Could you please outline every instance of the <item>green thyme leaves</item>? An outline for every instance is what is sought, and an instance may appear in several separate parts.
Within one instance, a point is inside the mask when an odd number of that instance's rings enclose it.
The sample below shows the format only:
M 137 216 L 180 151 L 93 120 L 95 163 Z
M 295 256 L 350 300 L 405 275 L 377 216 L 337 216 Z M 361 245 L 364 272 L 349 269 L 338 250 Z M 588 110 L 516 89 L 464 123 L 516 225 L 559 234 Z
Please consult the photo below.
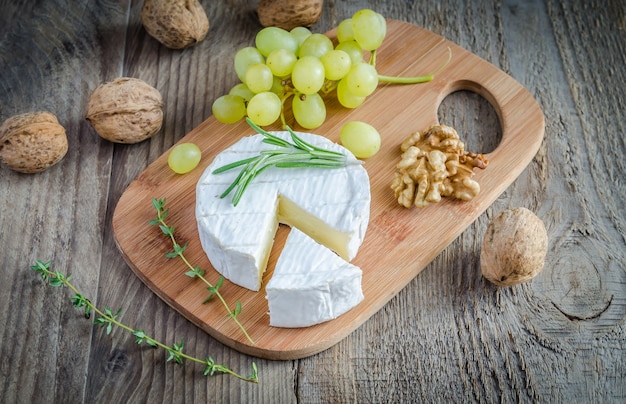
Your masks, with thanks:
M 45 282 L 54 287 L 67 287 L 75 294 L 70 297 L 74 307 L 83 309 L 87 319 L 93 312 L 97 316 L 93 324 L 103 326 L 107 335 L 111 334 L 113 327 L 118 327 L 131 333 L 134 337 L 137 344 L 144 343 L 151 347 L 164 349 L 168 354 L 167 361 L 171 361 L 182 365 L 185 360 L 199 363 L 204 365 L 203 375 L 210 376 L 219 373 L 228 374 L 244 381 L 258 383 L 258 372 L 256 364 L 252 363 L 252 374 L 248 376 L 242 376 L 224 365 L 216 364 L 213 358 L 200 359 L 183 352 L 184 344 L 183 340 L 170 346 L 156 340 L 149 336 L 142 330 L 133 328 L 121 322 L 119 318 L 122 312 L 121 308 L 114 312 L 108 306 L 102 310 L 97 307 L 76 288 L 70 280 L 70 276 L 51 269 L 51 263 L 39 260 L 30 268 L 39 274 Z
M 219 291 L 219 289 L 223 282 L 223 277 L 219 278 L 215 285 L 209 282 L 204 276 L 204 271 L 197 266 L 194 266 L 189 262 L 184 254 L 187 247 L 187 243 L 182 245 L 178 243 L 174 233 L 174 228 L 165 222 L 169 214 L 169 210 L 165 206 L 166 202 L 165 198 L 158 199 L 153 197 L 152 204 L 157 212 L 157 218 L 150 221 L 149 225 L 158 225 L 164 235 L 170 239 L 174 249 L 164 255 L 168 258 L 180 258 L 188 268 L 186 275 L 192 278 L 198 278 L 204 282 L 209 292 L 209 297 L 203 302 L 207 302 L 214 296 L 220 300 L 226 310 L 229 317 L 233 319 L 249 341 L 250 343 L 254 344 L 254 342 L 244 327 L 238 319 L 238 315 L 242 312 L 241 304 L 238 300 L 234 309 L 231 309 Z

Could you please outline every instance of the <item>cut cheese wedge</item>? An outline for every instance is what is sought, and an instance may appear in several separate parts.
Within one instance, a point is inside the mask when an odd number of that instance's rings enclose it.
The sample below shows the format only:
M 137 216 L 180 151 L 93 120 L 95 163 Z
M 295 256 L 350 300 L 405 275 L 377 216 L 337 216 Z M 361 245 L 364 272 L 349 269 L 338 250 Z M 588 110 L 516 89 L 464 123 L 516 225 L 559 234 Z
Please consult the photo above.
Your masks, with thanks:
M 345 261 L 332 251 L 318 243 L 296 228 L 292 228 L 277 263 L 272 276 L 267 284 L 266 289 L 271 326 L 292 328 L 310 326 L 334 319 L 348 311 L 364 299 L 361 286 L 362 274 L 361 269 Z
M 370 213 L 370 186 L 367 172 L 357 159 L 346 149 L 321 136 L 298 132 L 299 137 L 316 146 L 346 154 L 348 163 L 346 167 L 333 169 L 305 168 L 270 168 L 264 171 L 250 183 L 237 206 L 233 206 L 230 195 L 224 198 L 219 198 L 240 172 L 238 168 L 219 174 L 212 174 L 215 169 L 230 163 L 258 155 L 260 151 L 277 147 L 263 143 L 263 135 L 246 136 L 219 154 L 201 176 L 196 188 L 196 216 L 201 243 L 213 267 L 233 283 L 256 291 L 260 290 L 278 223 L 283 223 L 298 229 L 323 246 L 335 252 L 346 261 L 352 260 L 356 255 L 365 235 Z M 273 132 L 277 136 L 290 140 L 289 132 Z M 306 272 L 307 263 L 302 262 L 302 272 Z

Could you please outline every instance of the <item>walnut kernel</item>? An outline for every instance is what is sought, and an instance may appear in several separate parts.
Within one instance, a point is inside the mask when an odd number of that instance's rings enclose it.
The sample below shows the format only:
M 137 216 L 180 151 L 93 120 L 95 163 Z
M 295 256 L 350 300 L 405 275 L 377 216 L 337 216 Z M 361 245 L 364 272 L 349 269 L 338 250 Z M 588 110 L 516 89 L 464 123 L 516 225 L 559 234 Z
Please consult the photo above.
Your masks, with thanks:
M 88 101 L 86 119 L 101 137 L 110 141 L 118 143 L 136 143 L 144 140 L 154 135 L 160 130 L 163 118 L 162 105 L 162 98 L 158 90 L 139 79 L 122 77 L 110 82 L 98 86 L 91 95 Z
M 409 208 L 413 205 L 420 207 L 439 202 L 442 197 L 452 197 L 463 200 L 470 200 L 480 192 L 480 185 L 472 179 L 474 166 L 483 169 L 489 164 L 484 155 L 464 151 L 464 146 L 455 130 L 449 126 L 441 125 L 433 125 L 423 132 L 415 132 L 405 139 L 400 148 L 403 153 L 400 161 L 397 165 L 394 179 L 391 186 L 400 205 Z
M 57 163 L 66 155 L 68 148 L 68 142 L 65 129 L 53 114 L 48 112 L 34 112 L 14 116 L 7 119 L 0 127 L 0 161 L 14 171 L 25 173 L 35 173 L 43 171 Z
M 518 284 L 529 280 L 538 274 L 543 269 L 548 247 L 548 237 L 546 229 L 542 221 L 532 212 L 525 208 L 521 207 L 501 212 L 488 226 L 483 241 L 480 257 L 481 269 L 483 276 L 493 283 L 500 286 L 508 286 Z
M 209 29 L 209 21 L 206 12 L 198 0 L 145 0 L 142 7 L 141 14 L 141 19 L 144 27 L 150 35 L 166 46 L 173 49 L 182 49 L 196 44 L 205 38 Z

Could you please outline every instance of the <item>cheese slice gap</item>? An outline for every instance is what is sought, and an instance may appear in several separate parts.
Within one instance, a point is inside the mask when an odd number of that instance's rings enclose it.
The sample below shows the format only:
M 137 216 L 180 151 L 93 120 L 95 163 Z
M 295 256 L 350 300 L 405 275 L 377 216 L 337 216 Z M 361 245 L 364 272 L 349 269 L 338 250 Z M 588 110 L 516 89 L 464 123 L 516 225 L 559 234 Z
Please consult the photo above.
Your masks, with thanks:
M 355 257 L 365 235 L 369 219 L 370 203 L 370 186 L 367 172 L 357 159 L 346 149 L 321 136 L 304 133 L 297 133 L 302 139 L 314 145 L 346 154 L 348 162 L 346 167 L 331 169 L 307 168 L 269 168 L 250 183 L 238 205 L 234 207 L 230 195 L 224 198 L 219 197 L 238 175 L 240 168 L 213 175 L 213 170 L 226 164 L 258 155 L 260 151 L 276 147 L 262 142 L 263 135 L 246 136 L 219 154 L 201 176 L 196 188 L 196 215 L 201 243 L 213 267 L 233 283 L 255 291 L 260 290 L 278 223 L 284 223 L 297 228 L 321 244 L 339 254 L 344 260 L 349 261 Z M 272 133 L 285 139 L 290 139 L 288 131 Z
M 292 228 L 278 260 L 272 276 L 266 287 L 270 319 L 270 326 L 291 328 L 311 326 L 334 319 L 351 309 L 364 299 L 361 286 L 362 274 L 361 269 L 345 261 L 332 251 L 317 242 L 296 228 Z

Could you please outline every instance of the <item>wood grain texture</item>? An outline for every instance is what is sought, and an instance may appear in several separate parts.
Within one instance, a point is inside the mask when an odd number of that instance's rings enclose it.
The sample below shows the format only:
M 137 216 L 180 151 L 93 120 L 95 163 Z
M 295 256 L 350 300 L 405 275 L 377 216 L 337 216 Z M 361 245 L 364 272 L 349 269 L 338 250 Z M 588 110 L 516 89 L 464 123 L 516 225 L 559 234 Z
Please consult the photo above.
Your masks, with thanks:
M 162 153 L 210 116 L 211 103 L 237 81 L 230 63 L 237 48 L 250 44 L 259 28 L 253 0 L 202 1 L 212 25 L 207 40 L 185 51 L 168 51 L 145 33 L 138 19 L 139 1 L 70 2 L 65 0 L 31 1 L 0 0 L 0 121 L 21 112 L 48 108 L 66 127 L 72 148 L 60 165 L 35 176 L 18 175 L 0 166 L 0 346 L 0 395 L 4 402 L 400 402 L 625 402 L 626 307 L 625 170 L 624 115 L 626 108 L 626 5 L 621 1 L 506 0 L 417 2 L 370 0 L 325 2 L 322 18 L 312 29 L 326 32 L 361 7 L 368 7 L 436 33 L 489 61 L 523 84 L 538 101 L 546 117 L 546 136 L 533 162 L 494 203 L 385 306 L 341 342 L 314 356 L 292 361 L 258 360 L 222 345 L 166 305 L 131 272 L 115 246 L 111 225 L 113 210 L 128 184 Z M 490 219 L 507 207 L 524 206 L 536 212 L 548 226 L 551 246 L 543 273 L 529 283 L 503 290 L 481 278 L 478 257 L 480 242 Z M 164 94 L 166 123 L 159 136 L 134 146 L 114 146 L 98 139 L 82 119 L 88 94 L 98 83 L 124 75 L 143 78 Z M 46 287 L 27 268 L 36 258 L 51 259 L 58 270 L 72 273 L 75 283 L 100 306 L 123 307 L 123 320 L 171 343 L 183 339 L 189 353 L 208 355 L 245 374 L 254 360 L 260 368 L 260 385 L 246 384 L 225 376 L 205 378 L 198 367 L 167 364 L 163 353 L 135 345 L 133 338 L 116 330 L 109 337 L 72 309 L 66 291 Z M 484 99 L 464 90 L 446 97 L 438 111 L 439 119 L 466 134 L 471 150 L 493 150 L 502 131 L 496 112 Z

